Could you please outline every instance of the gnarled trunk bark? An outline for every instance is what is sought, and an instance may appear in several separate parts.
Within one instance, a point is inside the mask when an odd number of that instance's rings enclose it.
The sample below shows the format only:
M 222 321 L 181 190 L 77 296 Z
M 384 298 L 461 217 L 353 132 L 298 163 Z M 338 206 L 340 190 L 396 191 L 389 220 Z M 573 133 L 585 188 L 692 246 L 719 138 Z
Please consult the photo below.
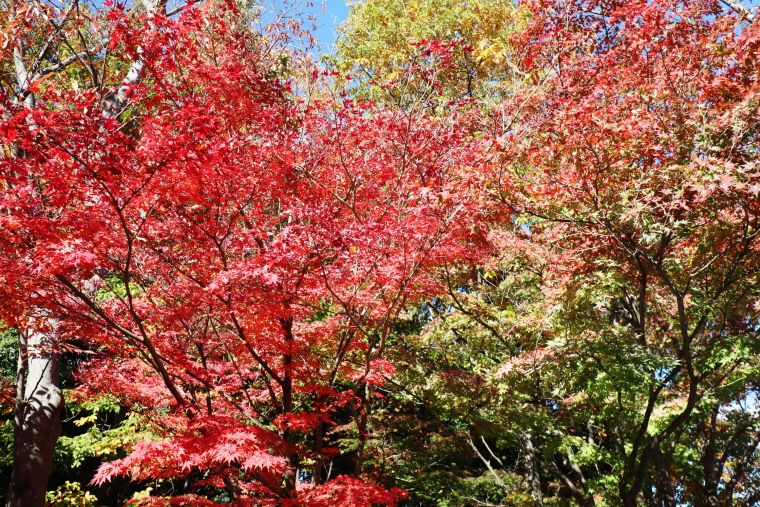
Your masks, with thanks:
M 48 479 L 52 469 L 54 448 L 61 431 L 60 415 L 63 408 L 63 398 L 59 383 L 60 355 L 55 349 L 55 344 L 49 334 L 37 332 L 22 332 L 20 338 L 14 428 L 14 466 L 5 507 L 43 507 Z

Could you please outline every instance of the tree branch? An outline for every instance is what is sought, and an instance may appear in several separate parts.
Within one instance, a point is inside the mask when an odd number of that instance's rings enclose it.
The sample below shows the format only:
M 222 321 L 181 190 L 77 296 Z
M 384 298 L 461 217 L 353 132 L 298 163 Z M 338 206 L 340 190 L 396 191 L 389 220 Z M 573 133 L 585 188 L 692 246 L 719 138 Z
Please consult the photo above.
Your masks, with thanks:
M 723 4 L 727 5 L 730 9 L 737 13 L 742 18 L 746 19 L 751 24 L 755 19 L 755 14 L 752 13 L 749 8 L 745 7 L 741 2 L 734 0 L 721 0 Z

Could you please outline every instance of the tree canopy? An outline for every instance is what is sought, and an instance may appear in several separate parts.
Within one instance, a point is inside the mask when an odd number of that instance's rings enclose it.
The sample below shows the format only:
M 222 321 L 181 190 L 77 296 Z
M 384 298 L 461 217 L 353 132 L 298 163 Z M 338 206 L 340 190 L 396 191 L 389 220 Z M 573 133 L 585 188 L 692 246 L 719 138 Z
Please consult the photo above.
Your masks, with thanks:
M 0 96 L 0 348 L 0 402 L 6 408 L 0 438 L 0 470 L 8 506 L 77 505 L 253 505 L 324 506 L 754 505 L 760 501 L 760 175 L 758 133 L 760 31 L 752 9 L 737 2 L 620 0 L 432 1 L 365 0 L 352 6 L 332 55 L 318 63 L 298 41 L 311 36 L 287 15 L 266 26 L 250 4 L 211 0 L 175 6 L 157 0 L 131 6 L 3 2 Z

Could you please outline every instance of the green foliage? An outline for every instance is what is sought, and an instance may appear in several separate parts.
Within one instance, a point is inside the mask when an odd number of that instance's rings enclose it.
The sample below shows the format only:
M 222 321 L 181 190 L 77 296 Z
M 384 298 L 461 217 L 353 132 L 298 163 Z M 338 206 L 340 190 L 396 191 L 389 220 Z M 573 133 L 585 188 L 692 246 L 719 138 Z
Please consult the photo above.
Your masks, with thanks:
M 13 425 L 13 421 L 9 418 L 4 421 L 0 427 L 0 467 L 11 467 L 13 463 L 14 428 Z
M 18 335 L 16 330 L 3 326 L 0 322 L 0 377 L 11 382 L 15 382 L 18 356 Z
M 84 432 L 71 436 L 64 435 L 59 438 L 56 450 L 56 461 L 66 467 L 75 468 L 81 467 L 87 458 L 95 458 L 101 461 L 113 460 L 123 454 L 126 449 L 136 442 L 145 440 L 147 436 L 137 414 L 131 412 L 124 418 L 117 417 L 123 409 L 116 400 L 110 397 L 104 397 L 93 399 L 87 399 L 80 402 L 68 402 L 67 409 L 71 414 L 70 419 L 75 426 L 85 429 Z M 115 424 L 108 422 L 112 420 L 119 421 Z
M 98 302 L 113 298 L 123 299 L 127 297 L 127 289 L 126 285 L 121 277 L 117 275 L 111 275 L 106 277 L 104 287 L 96 294 L 95 299 Z M 130 281 L 130 288 L 133 295 L 141 294 L 142 290 L 136 283 Z
M 46 493 L 46 505 L 50 507 L 94 507 L 98 505 L 96 496 L 91 493 L 83 490 L 81 484 L 77 482 L 66 481 L 63 485 L 53 491 Z

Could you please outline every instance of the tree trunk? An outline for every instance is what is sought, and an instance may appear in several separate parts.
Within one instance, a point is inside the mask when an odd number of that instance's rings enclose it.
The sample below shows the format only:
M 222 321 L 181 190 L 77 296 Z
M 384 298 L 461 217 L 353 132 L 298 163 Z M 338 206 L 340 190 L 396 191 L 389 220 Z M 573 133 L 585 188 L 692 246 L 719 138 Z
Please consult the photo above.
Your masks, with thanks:
M 360 396 L 361 402 L 359 409 L 361 411 L 358 415 L 357 425 L 358 435 L 358 443 L 353 468 L 353 474 L 357 477 L 361 476 L 365 456 L 367 429 L 369 420 L 370 402 L 370 386 L 365 382 Z
M 540 478 L 540 463 L 531 439 L 530 433 L 524 432 L 521 436 L 523 450 L 525 453 L 526 478 L 532 499 L 534 500 L 536 506 L 543 506 L 543 495 Z
M 61 430 L 60 414 L 63 408 L 63 398 L 59 383 L 60 355 L 55 349 L 51 335 L 37 332 L 22 332 L 20 338 L 14 428 L 14 466 L 5 507 L 43 507 L 48 479 L 51 472 L 55 445 Z
M 43 507 L 48 479 L 52 469 L 54 448 L 61 431 L 60 415 L 63 407 L 63 399 L 59 384 L 60 354 L 54 350 L 52 335 L 24 329 L 19 338 L 19 353 L 17 373 L 17 389 L 14 412 L 14 459 L 13 470 L 6 500 L 6 507 Z M 13 48 L 13 59 L 16 81 L 19 91 L 23 93 L 23 105 L 27 110 L 35 107 L 35 95 L 27 87 L 39 77 L 29 74 L 25 60 L 26 46 L 20 40 Z M 23 149 L 13 145 L 12 152 L 15 158 L 24 156 Z M 29 116 L 30 125 L 35 126 Z M 55 323 L 48 321 L 52 328 Z
M 293 322 L 292 318 L 284 318 L 280 320 L 284 333 L 284 340 L 287 348 L 286 352 L 283 356 L 283 371 L 281 387 L 282 389 L 282 414 L 289 414 L 293 412 L 294 407 L 292 371 L 293 367 L 293 353 L 294 339 L 292 331 L 292 326 Z M 289 457 L 289 463 L 291 467 L 286 473 L 283 480 L 286 493 L 288 497 L 295 497 L 297 487 L 299 466 L 300 462 L 298 453 L 296 452 Z M 283 437 L 286 442 L 295 449 L 296 443 L 296 435 L 290 429 L 286 429 L 283 433 Z

